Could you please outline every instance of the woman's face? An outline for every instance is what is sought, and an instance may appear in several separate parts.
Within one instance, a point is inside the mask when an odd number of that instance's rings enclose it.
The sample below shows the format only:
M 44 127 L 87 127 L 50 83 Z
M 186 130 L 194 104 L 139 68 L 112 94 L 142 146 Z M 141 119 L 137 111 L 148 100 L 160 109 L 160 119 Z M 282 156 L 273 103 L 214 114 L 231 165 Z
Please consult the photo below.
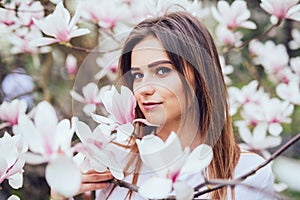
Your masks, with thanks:
M 181 114 L 185 104 L 185 94 L 183 85 L 178 72 L 176 71 L 160 42 L 155 37 L 147 37 L 136 45 L 133 49 L 131 57 L 131 72 L 133 79 L 133 90 L 139 106 L 144 115 L 149 122 L 156 125 L 160 125 L 160 127 L 172 127 L 175 132 L 180 125 Z

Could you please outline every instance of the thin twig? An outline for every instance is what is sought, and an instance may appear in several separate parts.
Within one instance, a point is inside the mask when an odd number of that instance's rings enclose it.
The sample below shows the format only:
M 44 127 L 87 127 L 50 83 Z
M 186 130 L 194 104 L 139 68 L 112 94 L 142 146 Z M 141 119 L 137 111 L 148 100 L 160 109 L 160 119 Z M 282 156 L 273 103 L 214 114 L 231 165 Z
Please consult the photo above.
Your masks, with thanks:
M 297 135 L 290 140 L 284 145 L 280 148 L 274 153 L 273 153 L 269 159 L 268 159 L 263 163 L 251 171 L 236 179 L 230 180 L 232 181 L 227 180 L 227 181 L 225 180 L 219 185 L 212 188 L 210 188 L 206 190 L 200 191 L 194 194 L 194 197 L 197 197 L 204 194 L 211 192 L 229 185 L 232 185 L 232 182 L 234 182 L 237 184 L 238 184 L 243 181 L 248 177 L 254 174 L 259 170 L 267 165 L 276 158 L 280 155 L 292 145 L 297 142 L 300 138 L 300 133 L 297 134 Z M 213 180 L 206 182 L 206 185 L 212 184 L 214 180 Z M 195 188 L 199 188 L 203 187 L 203 183 L 199 185 Z
M 112 179 L 112 183 L 120 187 L 129 188 L 127 189 L 131 190 L 135 192 L 138 192 L 139 187 L 135 185 L 128 182 L 122 180 Z
M 256 39 L 260 39 L 266 35 L 272 30 L 276 27 L 277 27 L 281 24 L 283 20 L 281 19 L 279 19 L 277 23 L 269 27 L 266 31 L 262 32 L 258 35 L 254 37 L 249 39 L 244 42 L 239 46 L 235 47 L 237 46 L 232 46 L 226 49 L 223 53 L 225 54 L 232 50 L 237 50 L 242 48 L 248 45 L 252 40 Z
M 83 51 L 87 53 L 91 53 L 104 54 L 120 50 L 122 48 L 120 47 L 119 47 L 105 51 L 101 51 L 92 49 L 93 50 L 85 48 L 84 47 L 76 46 L 69 44 L 71 45 L 63 45 L 65 46 L 76 50 Z

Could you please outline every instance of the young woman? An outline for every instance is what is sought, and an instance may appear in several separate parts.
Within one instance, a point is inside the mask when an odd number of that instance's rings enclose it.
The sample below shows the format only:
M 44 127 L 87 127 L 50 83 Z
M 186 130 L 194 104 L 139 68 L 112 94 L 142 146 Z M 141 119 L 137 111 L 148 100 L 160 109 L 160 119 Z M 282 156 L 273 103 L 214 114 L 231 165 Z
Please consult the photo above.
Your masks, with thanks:
M 192 149 L 203 143 L 211 145 L 213 149 L 213 159 L 205 172 L 205 176 L 209 179 L 232 179 L 238 177 L 251 170 L 263 162 L 262 158 L 256 154 L 240 150 L 234 139 L 231 121 L 228 110 L 227 92 L 222 73 L 218 53 L 213 40 L 207 29 L 199 22 L 197 18 L 186 12 L 174 12 L 161 17 L 147 19 L 138 24 L 129 35 L 125 43 L 119 63 L 121 74 L 122 83 L 131 88 L 138 102 L 136 113 L 137 118 L 145 118 L 150 122 L 159 126 L 152 129 L 146 128 L 141 125 L 136 127 L 137 137 L 141 137 L 149 132 L 154 133 L 164 141 L 172 131 L 176 132 L 184 147 L 188 146 Z M 273 199 L 273 179 L 270 165 L 245 180 L 242 185 L 238 185 L 234 188 L 226 187 L 212 192 L 199 198 L 224 199 Z M 98 199 L 143 199 L 140 195 L 129 191 L 125 188 L 115 187 L 105 182 L 113 177 L 109 172 L 97 173 L 91 172 L 83 175 L 83 180 L 81 192 L 98 189 Z M 143 165 L 137 160 L 132 160 L 131 165 L 137 168 L 124 179 L 139 185 L 151 175 L 142 173 Z M 198 186 L 204 179 L 203 174 L 192 174 L 184 180 L 193 186 Z M 133 152 L 137 151 L 136 145 L 130 147 Z

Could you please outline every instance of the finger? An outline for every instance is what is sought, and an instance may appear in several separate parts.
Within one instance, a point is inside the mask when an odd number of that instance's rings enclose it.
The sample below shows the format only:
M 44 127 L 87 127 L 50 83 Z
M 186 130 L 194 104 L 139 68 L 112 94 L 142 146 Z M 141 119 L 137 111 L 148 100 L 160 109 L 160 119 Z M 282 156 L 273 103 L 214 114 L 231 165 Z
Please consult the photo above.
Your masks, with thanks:
M 112 184 L 105 182 L 100 182 L 98 183 L 86 183 L 82 184 L 80 189 L 79 193 L 83 193 L 89 191 L 97 190 L 100 189 L 104 189 L 110 186 Z
M 88 174 L 101 173 L 106 173 L 111 171 L 108 170 L 101 172 L 93 170 L 87 170 L 89 171 L 82 173 L 84 174 Z
M 113 179 L 113 177 L 111 173 L 109 172 L 101 172 L 103 173 L 96 172 L 98 173 L 82 174 L 82 183 L 89 183 L 100 182 L 107 181 Z

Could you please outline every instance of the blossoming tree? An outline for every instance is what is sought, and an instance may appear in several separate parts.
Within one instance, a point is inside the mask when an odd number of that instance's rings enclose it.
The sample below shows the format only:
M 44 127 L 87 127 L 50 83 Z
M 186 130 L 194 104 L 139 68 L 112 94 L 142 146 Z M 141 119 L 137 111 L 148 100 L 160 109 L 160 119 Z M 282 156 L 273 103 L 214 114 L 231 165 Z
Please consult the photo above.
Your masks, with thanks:
M 129 188 L 149 198 L 162 198 L 193 199 L 194 189 L 178 178 L 186 172 L 202 171 L 210 162 L 213 155 L 210 147 L 202 144 L 191 152 L 189 148 L 182 149 L 178 137 L 173 132 L 165 142 L 152 134 L 136 140 L 143 163 L 154 170 L 167 166 L 163 171 L 157 171 L 156 176 L 148 180 L 139 188 L 122 181 L 126 163 L 124 152 L 130 154 L 127 150 L 115 145 L 116 142 L 123 144 L 134 132 L 134 123 L 138 122 L 148 124 L 144 119 L 134 119 L 135 99 L 131 91 L 123 86 L 119 92 L 114 85 L 118 73 L 117 62 L 123 40 L 134 25 L 149 16 L 158 16 L 173 10 L 185 10 L 200 18 L 208 27 L 215 38 L 219 49 L 223 73 L 228 87 L 230 103 L 230 113 L 234 120 L 235 131 L 242 147 L 260 154 L 267 159 L 273 159 L 271 148 L 279 147 L 286 140 L 299 132 L 300 78 L 300 7 L 299 0 L 269 0 L 253 1 L 235 0 L 230 3 L 226 1 L 175 0 L 161 0 L 141 1 L 137 0 L 85 1 L 78 0 L 64 1 L 5 0 L 0 2 L 0 79 L 1 83 L 0 106 L 0 183 L 5 184 L 7 179 L 11 188 L 22 190 L 24 166 L 45 165 L 45 178 L 48 185 L 64 196 L 72 196 L 79 190 L 81 180 L 80 172 L 91 169 L 101 172 L 109 168 L 115 179 L 115 184 Z M 275 190 L 280 193 L 287 188 L 300 192 L 299 178 L 299 154 L 293 158 L 278 157 L 272 165 L 276 179 Z M 149 149 L 149 142 L 156 147 L 154 151 Z M 158 165 L 153 161 L 159 157 L 161 161 Z M 291 166 L 287 171 L 284 167 L 287 163 Z M 12 195 L 10 199 L 23 198 Z M 173 189 L 177 195 L 171 196 Z

